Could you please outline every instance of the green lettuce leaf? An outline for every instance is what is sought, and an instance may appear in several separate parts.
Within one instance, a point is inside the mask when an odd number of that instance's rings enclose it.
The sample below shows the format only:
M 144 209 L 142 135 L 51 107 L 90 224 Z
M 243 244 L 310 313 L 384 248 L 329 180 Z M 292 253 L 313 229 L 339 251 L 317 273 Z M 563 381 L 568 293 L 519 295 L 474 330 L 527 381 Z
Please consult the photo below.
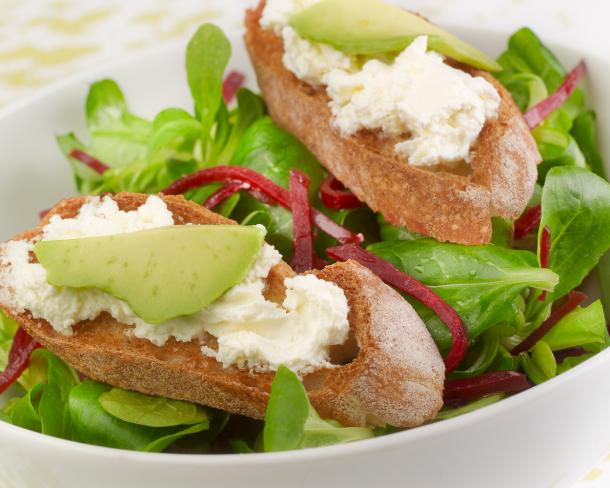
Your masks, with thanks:
M 538 268 L 535 257 L 531 252 L 512 250 L 493 245 L 469 246 L 438 242 L 430 238 L 411 241 L 387 241 L 369 246 L 369 250 L 430 287 L 454 308 L 463 319 L 468 330 L 469 338 L 473 339 L 489 328 L 504 322 L 513 315 L 513 301 L 529 287 L 551 291 L 557 283 L 558 278 L 551 270 Z M 447 328 L 434 313 L 414 300 L 414 306 L 428 327 L 439 348 L 444 351 L 451 347 L 452 339 Z
M 337 444 L 373 437 L 373 431 L 367 428 L 351 427 L 343 427 L 335 421 L 326 421 L 321 419 L 310 404 L 306 391 L 296 375 L 286 367 L 282 366 L 278 369 L 273 383 L 265 417 L 265 425 L 263 433 L 264 450 L 268 452 L 275 451 L 281 451 Z
M 162 397 L 146 395 L 141 393 L 115 388 L 110 389 L 112 390 L 102 393 L 99 398 L 99 403 L 106 412 L 123 421 L 139 425 L 151 427 L 169 427 L 181 425 L 190 425 L 210 421 L 207 410 L 198 405 L 184 401 L 167 399 Z
M 209 142 L 212 135 L 212 128 L 218 112 L 223 103 L 222 94 L 222 85 L 224 73 L 231 55 L 231 44 L 220 28 L 212 24 L 203 24 L 195 33 L 189 42 L 186 52 L 186 68 L 189 87 L 195 103 L 195 112 L 202 127 L 201 134 L 202 155 L 207 156 Z
M 578 307 L 563 318 L 544 336 L 544 340 L 549 346 L 554 351 L 581 346 L 589 346 L 598 351 L 608 346 L 610 340 L 603 309 L 600 300 L 597 300 L 587 307 Z
M 187 426 L 160 427 L 156 428 L 139 425 L 121 420 L 106 412 L 99 402 L 100 395 L 111 390 L 110 386 L 105 385 L 86 380 L 71 390 L 69 397 L 69 408 L 75 437 L 86 443 L 109 447 L 152 452 L 160 452 L 181 437 L 208 429 L 209 425 L 208 420 L 193 425 Z
M 96 82 L 91 86 L 86 103 L 86 112 L 90 141 L 87 151 L 111 167 L 119 167 L 128 165 L 133 162 L 145 159 L 147 152 L 148 139 L 151 132 L 151 123 L 132 114 L 128 110 L 124 95 L 115 81 L 107 79 Z
M 587 170 L 571 167 L 556 167 L 549 172 L 543 191 L 542 202 L 542 216 L 540 228 L 549 227 L 552 243 L 549 266 L 559 277 L 559 283 L 554 292 L 554 299 L 560 298 L 579 285 L 598 263 L 600 258 L 610 247 L 610 184 L 598 176 Z

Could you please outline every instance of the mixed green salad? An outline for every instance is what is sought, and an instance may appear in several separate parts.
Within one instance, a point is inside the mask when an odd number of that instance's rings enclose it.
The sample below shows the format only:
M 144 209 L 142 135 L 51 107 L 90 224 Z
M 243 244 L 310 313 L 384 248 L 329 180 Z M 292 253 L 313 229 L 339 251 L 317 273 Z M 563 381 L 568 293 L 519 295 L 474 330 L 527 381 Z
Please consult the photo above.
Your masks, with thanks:
M 523 216 L 515 222 L 494 218 L 492 244 L 469 246 L 440 242 L 391 225 L 364 205 L 346 209 L 328 209 L 318 194 L 327 174 L 313 155 L 295 138 L 278 127 L 267 114 L 261 96 L 243 87 L 236 92 L 236 103 L 231 103 L 223 85 L 232 45 L 219 28 L 206 23 L 193 36 L 186 51 L 186 72 L 194 103 L 193 112 L 171 107 L 160 111 L 152 121 L 131 113 L 119 85 L 109 79 L 92 84 L 86 102 L 88 137 L 82 140 L 72 133 L 58 136 L 59 145 L 73 168 L 77 191 L 86 195 L 125 191 L 156 194 L 183 176 L 211 166 L 230 165 L 251 169 L 287 189 L 292 168 L 309 176 L 312 207 L 364 238 L 364 248 L 427 285 L 458 313 L 468 333 L 468 351 L 458 367 L 447 376 L 446 404 L 436 420 L 449 418 L 501 400 L 516 389 L 502 388 L 497 374 L 511 370 L 524 379 L 526 387 L 546 381 L 581 363 L 610 344 L 605 313 L 610 314 L 610 189 L 597 143 L 595 112 L 586 107 L 584 91 L 577 89 L 532 132 L 544 159 L 534 195 Z M 2 420 L 37 432 L 97 445 L 134 450 L 201 453 L 278 451 L 342 443 L 397 431 L 391 426 L 376 429 L 345 427 L 317 416 L 297 375 L 282 366 L 275 376 L 264 423 L 186 402 L 154 397 L 104 385 L 83 377 L 49 351 L 39 348 L 32 353 L 28 369 L 20 376 L 0 414 Z M 496 74 L 525 113 L 563 85 L 567 71 L 530 29 L 522 28 L 510 37 L 507 50 L 497 59 L 504 70 Z M 293 218 L 288 209 L 259 200 L 247 192 L 235 192 L 214 210 L 245 225 L 262 224 L 267 228 L 267 238 L 290 262 L 292 250 Z M 418 301 L 408 298 L 424 321 L 442 354 L 452 349 L 452 334 L 436 314 Z M 5 368 L 18 326 L 10 318 L 0 315 L 0 368 Z M 188 191 L 184 196 L 202 204 L 222 186 L 218 182 Z M 577 290 L 585 280 L 598 280 L 602 297 L 584 305 L 584 295 Z M 325 250 L 337 243 L 321 231 L 314 240 L 318 257 L 331 261 Z M 73 155 L 88 154 L 104 171 Z M 461 386 L 484 385 L 459 394 Z

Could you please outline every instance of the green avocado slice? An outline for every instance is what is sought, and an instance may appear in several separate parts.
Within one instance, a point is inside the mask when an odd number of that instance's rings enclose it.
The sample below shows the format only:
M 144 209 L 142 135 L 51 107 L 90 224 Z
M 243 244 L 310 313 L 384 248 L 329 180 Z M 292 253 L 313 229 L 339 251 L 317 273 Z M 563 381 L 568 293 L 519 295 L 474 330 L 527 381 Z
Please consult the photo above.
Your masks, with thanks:
M 256 259 L 264 239 L 265 230 L 252 226 L 224 225 L 176 225 L 123 234 L 62 240 L 39 241 L 33 248 L 38 260 L 47 272 L 47 279 L 50 284 L 61 287 L 82 288 L 97 288 L 128 303 L 136 314 L 149 323 L 161 323 L 173 318 L 198 312 L 218 298 L 229 289 L 243 280 Z
M 488 56 L 467 43 L 416 15 L 400 8 L 386 4 L 378 0 L 324 0 L 295 14 L 288 23 L 297 31 L 300 36 L 311 41 L 327 44 L 349 55 L 371 55 L 390 52 L 401 51 L 411 43 L 418 36 L 427 35 L 429 48 L 456 60 L 484 70 L 493 71 L 502 70 L 501 66 Z

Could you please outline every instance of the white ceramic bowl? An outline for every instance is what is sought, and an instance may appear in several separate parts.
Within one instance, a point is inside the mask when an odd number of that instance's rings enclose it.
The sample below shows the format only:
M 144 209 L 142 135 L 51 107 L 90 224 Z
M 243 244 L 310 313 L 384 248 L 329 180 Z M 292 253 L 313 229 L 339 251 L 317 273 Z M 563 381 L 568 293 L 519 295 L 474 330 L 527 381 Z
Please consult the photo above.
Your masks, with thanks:
M 567 488 L 610 448 L 610 349 L 563 375 L 533 389 L 468 415 L 404 432 L 347 445 L 274 454 L 230 455 L 191 455 L 147 454 L 96 447 L 45 436 L 0 422 L 0 486 L 21 488 L 194 487 L 338 487 L 399 486 L 417 488 L 461 487 L 476 488 Z M 190 101 L 183 66 L 184 45 L 173 45 L 114 67 L 107 67 L 67 81 L 0 115 L 0 240 L 37 223 L 37 212 L 74 193 L 71 171 L 56 146 L 53 134 L 75 129 L 84 132 L 84 99 L 90 82 L 103 77 L 115 78 L 124 89 L 133 112 L 151 117 L 158 109 L 173 105 L 189 107 Z M 610 86 L 610 63 L 554 46 L 568 67 L 584 56 L 592 69 L 588 87 L 590 104 L 597 109 L 602 135 L 610 126 L 610 94 L 601 88 Z M 456 27 L 453 31 L 495 55 L 504 48 L 508 35 Z M 239 36 L 235 34 L 232 66 L 248 72 L 250 81 L 254 80 Z M 606 161 L 610 161 L 610 146 L 603 146 Z

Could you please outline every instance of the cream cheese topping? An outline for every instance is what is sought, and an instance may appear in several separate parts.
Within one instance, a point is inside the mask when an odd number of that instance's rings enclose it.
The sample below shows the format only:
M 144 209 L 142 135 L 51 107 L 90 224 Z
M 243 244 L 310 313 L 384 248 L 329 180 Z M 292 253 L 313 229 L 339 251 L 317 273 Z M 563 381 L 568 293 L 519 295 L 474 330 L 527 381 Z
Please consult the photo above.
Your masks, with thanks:
M 203 346 L 202 353 L 213 357 L 226 366 L 235 365 L 259 370 L 276 369 L 281 363 L 301 374 L 328 365 L 328 347 L 345 341 L 349 332 L 347 299 L 339 286 L 310 275 L 286 279 L 286 298 L 281 306 L 264 298 L 265 279 L 272 267 L 281 261 L 281 255 L 270 245 L 264 243 L 255 263 L 243 281 L 229 290 L 220 298 L 196 314 L 170 320 L 161 324 L 149 324 L 136 315 L 127 303 L 97 289 L 76 289 L 55 287 L 47 282 L 45 268 L 29 259 L 34 246 L 34 241 L 9 241 L 0 245 L 0 300 L 20 314 L 28 309 L 33 317 L 47 320 L 54 329 L 63 334 L 70 335 L 74 324 L 84 320 L 92 320 L 105 311 L 119 322 L 133 326 L 132 334 L 161 346 L 172 336 L 179 341 L 190 341 L 207 333 L 217 338 L 218 350 Z M 174 224 L 173 216 L 160 197 L 152 196 L 137 211 L 123 212 L 111 198 L 91 197 L 75 218 L 66 220 L 54 215 L 43 230 L 43 239 L 64 239 L 126 233 Z
M 405 139 L 394 145 L 396 154 L 411 165 L 423 167 L 469 160 L 470 150 L 486 122 L 496 117 L 501 99 L 495 88 L 483 77 L 475 77 L 444 63 L 441 54 L 427 50 L 427 36 L 419 36 L 393 60 L 370 59 L 361 67 L 356 57 L 346 55 L 328 45 L 311 42 L 302 38 L 288 24 L 291 15 L 321 0 L 268 0 L 261 18 L 261 26 L 272 30 L 284 40 L 283 65 L 300 79 L 313 86 L 325 85 L 333 115 L 333 124 L 343 136 L 349 136 L 363 129 L 381 130 L 384 136 L 397 136 Z

